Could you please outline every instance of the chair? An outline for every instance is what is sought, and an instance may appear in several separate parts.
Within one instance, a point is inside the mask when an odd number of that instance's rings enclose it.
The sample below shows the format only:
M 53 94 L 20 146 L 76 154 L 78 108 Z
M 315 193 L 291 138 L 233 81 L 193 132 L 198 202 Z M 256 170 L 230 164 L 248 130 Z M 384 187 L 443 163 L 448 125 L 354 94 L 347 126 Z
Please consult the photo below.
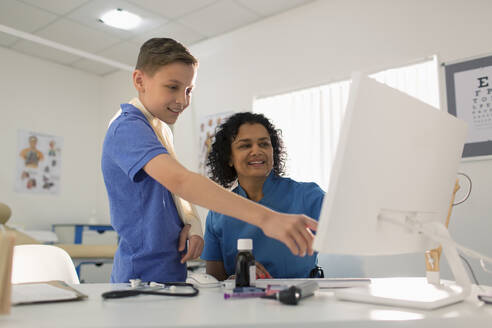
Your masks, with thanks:
M 80 274 L 80 268 L 82 264 L 94 264 L 98 265 L 104 263 L 112 263 L 117 247 L 117 245 L 95 245 L 73 244 L 54 244 L 57 248 L 61 248 L 63 252 L 66 252 L 77 264 L 76 273 Z M 5 204 L 0 202 L 0 230 L 5 230 L 13 233 L 15 237 L 15 246 L 25 245 L 34 246 L 34 244 L 41 246 L 41 242 L 22 232 L 17 229 L 8 226 L 7 223 L 11 216 L 12 212 L 10 208 Z M 35 274 L 36 278 L 29 278 L 29 281 L 40 281 Z M 69 278 L 70 283 L 79 283 L 78 277 L 76 281 Z M 60 255 L 51 255 L 55 257 Z M 72 266 L 73 266 L 73 262 L 70 261 Z M 53 279 L 44 279 L 47 280 L 55 280 Z M 65 279 L 57 279 L 61 281 Z M 28 276 L 32 277 L 33 275 Z
M 67 252 L 61 248 L 49 245 L 16 245 L 14 249 L 12 273 L 12 283 L 38 282 L 54 280 L 60 280 L 70 284 L 78 284 L 80 283 L 72 260 Z

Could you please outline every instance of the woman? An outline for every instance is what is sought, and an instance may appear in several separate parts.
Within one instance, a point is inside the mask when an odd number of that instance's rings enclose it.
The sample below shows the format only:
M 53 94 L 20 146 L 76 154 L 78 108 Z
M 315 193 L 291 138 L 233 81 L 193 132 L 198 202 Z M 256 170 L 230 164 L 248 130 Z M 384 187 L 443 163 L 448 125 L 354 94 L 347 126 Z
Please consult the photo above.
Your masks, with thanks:
M 286 213 L 304 214 L 317 220 L 319 216 L 324 193 L 316 183 L 297 182 L 291 179 L 282 177 L 284 170 L 285 153 L 279 132 L 264 115 L 245 112 L 230 116 L 217 130 L 207 162 L 212 180 L 227 188 L 233 186 L 233 192 L 274 210 Z M 261 230 L 250 224 L 210 211 L 207 217 L 204 248 L 201 258 L 207 261 L 207 272 L 220 280 L 226 279 L 235 272 L 235 259 L 237 252 L 237 238 L 249 238 L 253 240 L 253 253 L 257 262 L 257 274 L 259 278 L 273 277 L 278 278 L 298 278 L 309 277 L 311 271 L 317 265 L 317 254 L 303 257 L 292 255 L 288 248 L 279 242 L 266 236 Z

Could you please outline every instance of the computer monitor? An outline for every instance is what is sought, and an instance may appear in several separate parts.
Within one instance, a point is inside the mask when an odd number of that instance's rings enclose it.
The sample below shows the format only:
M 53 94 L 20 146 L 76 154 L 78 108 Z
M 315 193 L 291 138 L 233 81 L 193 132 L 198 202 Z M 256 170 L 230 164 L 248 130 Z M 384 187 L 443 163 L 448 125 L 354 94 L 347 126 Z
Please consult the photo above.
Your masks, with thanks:
M 440 234 L 448 234 L 443 225 L 451 199 L 466 134 L 466 124 L 450 115 L 401 92 L 360 74 L 354 74 L 329 186 L 321 211 L 317 233 L 314 242 L 314 249 L 322 253 L 362 255 L 383 255 L 421 252 L 439 246 L 434 238 L 429 238 L 437 229 Z M 441 286 L 423 286 L 434 291 L 425 291 L 412 297 L 404 291 L 398 295 L 386 296 L 375 293 L 374 286 L 337 292 L 338 296 L 345 299 L 422 308 L 434 308 L 462 300 L 469 289 L 469 280 L 455 250 L 444 249 L 453 272 L 463 286 L 449 288 Z M 422 224 L 432 231 L 426 235 L 418 232 Z M 394 294 L 396 290 L 393 286 L 386 289 Z

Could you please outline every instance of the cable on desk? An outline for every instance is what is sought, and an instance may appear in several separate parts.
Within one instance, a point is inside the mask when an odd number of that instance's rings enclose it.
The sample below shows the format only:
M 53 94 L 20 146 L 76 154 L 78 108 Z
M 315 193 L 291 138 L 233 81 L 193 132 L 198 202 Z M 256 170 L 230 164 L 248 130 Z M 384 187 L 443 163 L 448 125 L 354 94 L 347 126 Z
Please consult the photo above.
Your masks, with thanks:
M 472 267 L 467 259 L 461 254 L 459 254 L 460 258 L 465 262 L 472 276 L 474 281 L 477 286 L 480 286 L 480 284 L 477 279 L 473 270 Z

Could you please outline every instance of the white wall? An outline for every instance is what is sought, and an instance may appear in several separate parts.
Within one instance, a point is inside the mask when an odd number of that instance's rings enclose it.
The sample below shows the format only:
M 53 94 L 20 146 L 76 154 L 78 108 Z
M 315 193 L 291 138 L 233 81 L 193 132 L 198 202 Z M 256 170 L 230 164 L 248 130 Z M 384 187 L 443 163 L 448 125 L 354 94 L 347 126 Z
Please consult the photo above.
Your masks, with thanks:
M 0 83 L 0 99 L 2 99 L 0 125 L 0 201 L 4 202 L 12 208 L 13 213 L 10 223 L 21 226 L 36 227 L 49 227 L 53 223 L 85 221 L 96 209 L 96 178 L 99 170 L 96 146 L 101 137 L 97 124 L 99 120 L 101 78 L 96 76 L 11 51 L 0 47 L 0 64 L 2 75 Z M 59 195 L 18 193 L 14 191 L 14 177 L 16 173 L 16 160 L 18 155 L 17 142 L 17 129 L 28 130 L 63 137 L 61 176 L 61 189 Z
M 98 153 L 97 190 L 97 221 L 104 223 L 110 223 L 109 204 L 100 166 L 100 160 L 102 152 L 102 146 L 104 138 L 110 119 L 112 118 L 119 108 L 120 104 L 126 102 L 136 95 L 136 93 L 131 80 L 131 72 L 119 71 L 103 78 L 101 85 L 100 120 L 97 122 L 101 137 L 98 141 L 97 148 Z
M 403 64 L 435 54 L 444 62 L 492 53 L 492 47 L 487 39 L 487 31 L 492 30 L 491 12 L 492 2 L 487 0 L 369 0 L 321 0 L 223 36 L 191 47 L 192 53 L 201 59 L 193 103 L 192 113 L 187 116 L 195 121 L 178 122 L 187 129 L 176 131 L 176 146 L 182 152 L 186 152 L 193 169 L 197 167 L 196 154 L 198 150 L 195 140 L 188 138 L 200 116 L 234 109 L 238 111 L 250 109 L 253 97 L 274 94 L 347 78 L 352 70 L 375 70 Z M 465 162 L 460 169 L 473 177 L 474 189 L 469 202 L 455 208 L 451 219 L 450 230 L 456 240 L 472 248 L 492 256 L 492 229 L 490 193 L 492 182 L 492 161 Z M 390 271 L 396 274 L 422 274 L 423 260 L 420 255 L 399 257 L 364 259 L 365 269 L 369 275 L 384 275 L 390 263 L 395 266 Z M 480 280 L 492 284 L 492 275 L 484 273 L 474 262 Z
M 321 0 L 215 39 L 191 47 L 192 51 L 200 60 L 197 87 L 194 92 L 194 107 L 197 117 L 230 108 L 239 110 L 251 108 L 252 97 L 277 93 L 348 78 L 352 70 L 384 68 L 399 65 L 437 53 L 443 62 L 492 52 L 490 44 L 484 40 L 483 33 L 492 26 L 487 12 L 492 8 L 492 2 L 485 0 L 417 0 L 411 1 L 395 0 Z

